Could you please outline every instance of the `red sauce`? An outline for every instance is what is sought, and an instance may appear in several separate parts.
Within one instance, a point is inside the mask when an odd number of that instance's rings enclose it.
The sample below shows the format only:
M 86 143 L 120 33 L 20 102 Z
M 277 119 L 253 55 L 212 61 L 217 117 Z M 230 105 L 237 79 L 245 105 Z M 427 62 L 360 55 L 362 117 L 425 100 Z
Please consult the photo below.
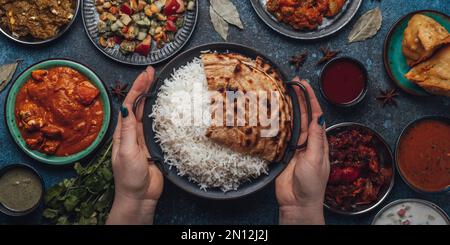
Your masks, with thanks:
M 410 128 L 401 141 L 399 146 L 398 161 L 399 169 L 409 183 L 418 189 L 425 191 L 434 192 L 441 191 L 450 185 L 450 125 L 443 122 L 430 119 L 419 123 Z
M 338 104 L 348 104 L 353 102 L 357 100 L 363 93 L 365 86 L 366 76 L 363 70 L 358 63 L 351 60 L 346 59 L 342 59 L 331 63 L 326 67 L 322 75 L 322 88 L 324 95 L 327 99 L 333 103 Z
M 16 122 L 26 143 L 31 149 L 36 150 L 49 155 L 64 156 L 75 154 L 89 147 L 97 137 L 101 128 L 104 115 L 102 102 L 99 96 L 99 91 L 83 74 L 69 67 L 54 67 L 47 70 L 36 70 L 32 72 L 32 76 L 19 91 L 16 98 L 15 111 Z

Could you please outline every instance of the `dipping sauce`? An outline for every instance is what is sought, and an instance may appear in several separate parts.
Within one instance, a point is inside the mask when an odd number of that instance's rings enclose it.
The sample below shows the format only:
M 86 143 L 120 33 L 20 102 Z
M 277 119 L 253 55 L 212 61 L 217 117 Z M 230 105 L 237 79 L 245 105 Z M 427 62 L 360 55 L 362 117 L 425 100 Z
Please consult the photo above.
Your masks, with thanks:
M 36 206 L 39 202 L 41 198 L 43 192 L 42 185 L 40 178 L 31 170 L 24 167 L 13 167 L 0 176 L 0 202 L 3 206 L 12 211 L 21 212 L 29 210 Z
M 375 225 L 448 225 L 448 219 L 441 214 L 441 211 L 437 211 L 431 204 L 427 204 L 427 202 L 411 201 L 407 201 L 403 202 L 400 202 L 388 208 L 377 216 L 373 223 Z
M 68 67 L 54 67 L 47 70 L 36 70 L 32 72 L 31 77 L 18 92 L 15 104 L 15 116 L 18 127 L 28 147 L 49 155 L 62 156 L 68 156 L 79 152 L 89 147 L 97 137 L 101 129 L 104 116 L 102 100 L 99 97 L 99 89 L 92 84 L 85 76 L 76 70 Z
M 358 101 L 364 94 L 366 85 L 367 76 L 364 67 L 358 61 L 348 58 L 338 58 L 327 65 L 324 69 L 321 76 L 321 87 L 324 97 L 332 103 L 340 105 L 344 105 L 351 104 Z
M 426 119 L 415 124 L 407 130 L 401 138 L 397 155 L 399 169 L 403 177 L 414 187 L 420 190 L 428 192 L 438 192 L 443 190 L 450 185 L 450 124 L 432 119 Z

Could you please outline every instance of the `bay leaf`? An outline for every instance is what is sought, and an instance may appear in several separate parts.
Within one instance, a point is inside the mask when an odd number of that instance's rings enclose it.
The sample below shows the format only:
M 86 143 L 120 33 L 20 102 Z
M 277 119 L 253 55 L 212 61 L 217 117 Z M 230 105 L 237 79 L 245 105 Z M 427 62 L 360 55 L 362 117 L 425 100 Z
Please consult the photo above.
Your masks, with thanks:
M 366 40 L 376 35 L 381 28 L 382 20 L 382 16 L 381 11 L 379 7 L 370 10 L 361 16 L 354 26 L 348 37 L 349 43 L 357 42 Z
M 225 21 L 232 25 L 236 26 L 241 29 L 244 29 L 244 27 L 236 7 L 230 0 L 210 0 L 210 3 L 212 7 L 218 15 L 222 17 Z
M 0 66 L 0 93 L 6 87 L 11 80 L 17 68 L 21 61 L 19 60 L 13 63 L 7 64 L 5 64 Z
M 210 6 L 210 15 L 211 21 L 216 32 L 225 40 L 227 40 L 228 35 L 228 31 L 229 27 L 227 22 L 220 16 L 217 13 L 213 8 L 214 7 Z

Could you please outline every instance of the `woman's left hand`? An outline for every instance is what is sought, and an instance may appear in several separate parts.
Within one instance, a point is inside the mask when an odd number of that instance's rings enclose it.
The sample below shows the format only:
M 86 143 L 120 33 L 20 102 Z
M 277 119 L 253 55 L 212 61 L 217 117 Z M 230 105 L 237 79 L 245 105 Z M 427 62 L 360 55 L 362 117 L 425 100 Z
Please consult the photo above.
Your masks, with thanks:
M 139 95 L 147 92 L 150 88 L 154 80 L 154 75 L 155 71 L 152 67 L 148 67 L 145 71 L 140 74 L 134 83 L 123 103 L 113 138 L 112 164 L 115 183 L 115 196 L 113 205 L 106 224 L 152 224 L 156 206 L 163 189 L 163 178 L 162 174 L 156 165 L 150 161 L 150 155 L 147 149 L 144 138 L 142 119 L 143 115 L 143 102 L 138 108 L 135 116 L 133 112 L 133 104 Z

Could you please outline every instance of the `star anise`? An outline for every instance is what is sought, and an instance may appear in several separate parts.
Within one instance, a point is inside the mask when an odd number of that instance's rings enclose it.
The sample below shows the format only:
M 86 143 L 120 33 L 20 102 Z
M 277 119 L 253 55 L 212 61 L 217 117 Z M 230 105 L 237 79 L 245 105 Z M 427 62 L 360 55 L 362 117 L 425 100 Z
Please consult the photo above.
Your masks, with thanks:
M 290 60 L 290 64 L 294 66 L 297 72 L 298 70 L 299 72 L 300 67 L 302 67 L 306 60 L 308 56 L 308 53 L 306 52 L 300 54 L 292 56 Z
M 377 97 L 377 100 L 381 101 L 384 108 L 387 105 L 397 105 L 396 97 L 400 95 L 397 92 L 397 88 L 392 88 L 394 89 L 386 90 L 380 90 L 380 96 Z
M 334 51 L 329 49 L 330 48 L 321 47 L 320 50 L 322 51 L 323 55 L 323 56 L 317 63 L 317 65 L 319 65 L 323 64 L 327 62 L 333 58 L 341 52 L 342 51 L 338 50 Z
M 112 95 L 120 101 L 122 101 L 126 96 L 128 92 L 128 88 L 129 84 L 122 84 L 118 81 L 116 81 L 114 86 L 111 86 L 111 89 Z

